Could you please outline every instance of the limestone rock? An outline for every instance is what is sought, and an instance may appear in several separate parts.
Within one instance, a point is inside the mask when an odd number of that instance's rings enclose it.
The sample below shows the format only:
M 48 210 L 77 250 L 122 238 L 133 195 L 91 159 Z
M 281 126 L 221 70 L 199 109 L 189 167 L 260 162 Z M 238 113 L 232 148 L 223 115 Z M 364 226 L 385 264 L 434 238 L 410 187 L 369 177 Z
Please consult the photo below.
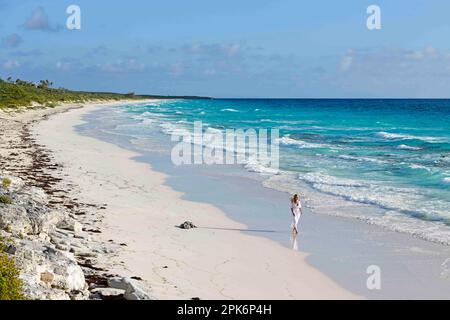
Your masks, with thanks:
M 40 279 L 42 282 L 50 284 L 53 281 L 54 277 L 53 273 L 49 272 L 44 272 L 40 274 Z
M 56 226 L 59 228 L 72 231 L 78 234 L 83 232 L 81 223 L 78 222 L 72 218 L 68 217 L 65 217 L 58 222 Z
M 95 295 L 98 294 L 100 299 L 109 299 L 114 297 L 117 298 L 123 297 L 124 293 L 124 290 L 112 288 L 106 288 L 101 287 L 91 290 L 91 293 Z
M 138 281 L 127 277 L 121 278 L 116 277 L 108 279 L 108 286 L 116 289 L 125 290 L 124 297 L 127 300 L 151 300 L 153 299 L 146 291 L 143 287 L 143 285 L 140 285 Z
M 25 283 L 25 291 L 30 299 L 44 299 L 51 298 L 64 299 L 70 296 L 71 292 L 76 291 L 85 291 L 87 287 L 82 269 L 77 263 L 73 254 L 61 251 L 40 243 L 24 239 L 17 244 L 17 251 L 15 257 L 16 261 L 22 272 L 21 277 Z
M 31 225 L 26 209 L 20 206 L 10 205 L 4 205 L 0 204 L 0 228 L 12 233 L 20 235 L 25 235 L 32 230 Z
M 0 228 L 10 231 L 12 233 L 20 235 L 25 235 L 30 234 L 37 235 L 41 233 L 49 233 L 56 228 L 55 227 L 62 215 L 55 211 L 50 211 L 31 205 L 27 206 L 12 204 L 14 205 L 0 205 Z
M 186 221 L 180 225 L 180 228 L 185 229 L 197 228 L 193 223 L 189 221 Z

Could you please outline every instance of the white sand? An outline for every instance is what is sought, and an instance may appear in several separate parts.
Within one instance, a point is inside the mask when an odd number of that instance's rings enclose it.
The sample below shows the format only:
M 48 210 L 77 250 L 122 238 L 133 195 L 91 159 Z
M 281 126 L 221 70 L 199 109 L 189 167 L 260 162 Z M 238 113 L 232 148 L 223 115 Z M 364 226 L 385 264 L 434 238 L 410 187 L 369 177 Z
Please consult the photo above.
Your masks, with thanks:
M 35 127 L 39 142 L 55 152 L 55 160 L 64 163 L 68 178 L 83 190 L 77 197 L 82 201 L 108 204 L 102 226 L 102 233 L 98 235 L 104 241 L 111 239 L 118 243 L 127 243 L 114 259 L 115 269 L 109 272 L 142 277 L 152 288 L 152 295 L 160 299 L 189 299 L 193 297 L 204 299 L 337 299 L 360 298 L 340 287 L 328 277 L 305 263 L 306 254 L 287 249 L 270 240 L 237 232 L 206 229 L 183 230 L 175 227 L 187 219 L 199 225 L 211 225 L 226 228 L 245 228 L 245 226 L 229 219 L 222 211 L 212 205 L 183 200 L 180 193 L 164 185 L 166 175 L 151 170 L 149 165 L 133 161 L 134 153 L 95 139 L 78 135 L 74 130 L 74 126 L 82 123 L 81 116 L 94 108 L 87 107 L 52 116 L 49 120 L 38 123 Z

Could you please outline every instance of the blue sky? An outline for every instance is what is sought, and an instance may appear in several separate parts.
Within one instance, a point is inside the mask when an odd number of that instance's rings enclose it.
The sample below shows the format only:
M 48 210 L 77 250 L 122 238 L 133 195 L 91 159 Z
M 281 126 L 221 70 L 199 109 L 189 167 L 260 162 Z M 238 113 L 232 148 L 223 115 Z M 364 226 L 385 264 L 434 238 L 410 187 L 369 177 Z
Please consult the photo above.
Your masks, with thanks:
M 58 86 L 74 89 L 146 93 L 153 94 L 204 95 L 222 97 L 450 97 L 450 2 L 442 0 L 427 1 L 423 0 L 372 1 L 356 0 L 337 1 L 263 0 L 220 1 L 202 0 L 128 1 L 82 0 L 12 1 L 0 0 L 0 77 L 5 78 L 9 76 L 32 80 L 48 78 Z M 382 29 L 369 31 L 366 27 L 366 9 L 371 3 L 381 7 Z M 71 3 L 81 7 L 81 30 L 69 30 L 65 27 L 67 18 L 66 9 Z

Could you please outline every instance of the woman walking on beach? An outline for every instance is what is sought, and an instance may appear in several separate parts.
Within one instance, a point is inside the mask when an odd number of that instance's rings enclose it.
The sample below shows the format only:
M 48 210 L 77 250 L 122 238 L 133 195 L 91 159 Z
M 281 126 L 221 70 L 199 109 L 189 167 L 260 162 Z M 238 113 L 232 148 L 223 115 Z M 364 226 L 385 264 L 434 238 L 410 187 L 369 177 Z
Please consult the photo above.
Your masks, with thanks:
M 297 228 L 300 217 L 303 214 L 301 202 L 299 197 L 298 194 L 296 194 L 292 197 L 291 202 L 291 212 L 293 216 L 293 226 L 292 224 L 294 234 L 298 234 L 298 230 Z

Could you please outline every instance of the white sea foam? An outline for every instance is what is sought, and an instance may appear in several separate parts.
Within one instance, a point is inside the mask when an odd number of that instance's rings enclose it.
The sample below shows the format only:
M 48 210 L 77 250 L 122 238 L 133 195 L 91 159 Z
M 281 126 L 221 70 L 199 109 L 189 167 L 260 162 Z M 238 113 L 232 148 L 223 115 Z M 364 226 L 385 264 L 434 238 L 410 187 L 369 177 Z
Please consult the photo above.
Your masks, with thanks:
M 370 204 L 391 210 L 395 210 L 409 214 L 416 214 L 435 219 L 449 219 L 450 217 L 448 210 L 449 203 L 447 201 L 434 199 L 422 190 L 414 188 L 404 188 L 391 186 L 368 181 L 363 181 L 345 178 L 338 178 L 326 174 L 315 172 L 299 175 L 299 179 L 309 183 L 316 190 L 329 194 L 341 197 L 345 199 L 361 203 Z
M 226 108 L 224 109 L 220 110 L 224 112 L 226 111 L 227 112 L 240 112 L 238 110 L 230 108 Z
M 152 116 L 153 116 L 153 114 L 147 111 L 141 114 L 131 116 L 131 118 L 132 118 L 136 120 L 140 120 L 147 119 Z
M 146 126 L 153 125 L 155 122 L 155 120 L 151 119 L 146 119 L 142 120 L 141 124 Z
M 437 137 L 419 136 L 403 134 L 392 133 L 386 132 L 379 132 L 378 131 L 377 136 L 387 139 L 392 140 L 418 140 L 427 142 L 432 143 L 437 143 L 446 141 L 445 138 L 441 137 Z
M 385 164 L 387 162 L 379 159 L 367 157 L 361 157 L 346 155 L 340 155 L 337 157 L 346 160 L 350 160 L 362 162 L 369 162 L 381 164 Z
M 205 131 L 207 132 L 205 133 L 219 134 L 223 134 L 224 132 L 220 129 L 215 128 L 211 127 L 208 127 Z
M 161 127 L 163 132 L 169 135 L 185 136 L 189 135 L 189 130 L 185 128 L 175 124 L 168 122 L 164 122 L 166 123 L 161 123 L 160 126 Z
M 400 144 L 402 145 L 397 146 L 397 149 L 407 150 L 416 151 L 420 150 L 423 148 L 410 146 L 404 144 Z
M 276 140 L 279 144 L 284 145 L 288 145 L 295 146 L 302 149 L 313 148 L 330 148 L 331 146 L 323 144 L 321 144 L 311 143 L 300 140 L 293 139 L 288 136 L 283 136 L 283 137 Z
M 432 169 L 428 167 L 421 165 L 415 164 L 411 164 L 408 166 L 412 169 L 423 170 L 428 172 L 432 172 Z
M 305 181 L 315 184 L 320 184 L 334 186 L 358 187 L 362 187 L 366 185 L 365 183 L 356 180 L 343 178 L 339 178 L 317 172 L 310 172 L 312 173 L 307 173 L 303 175 L 299 176 L 299 178 Z
M 261 119 L 260 122 L 268 122 L 280 124 L 290 124 L 294 125 L 301 124 L 311 124 L 315 123 L 315 121 L 309 120 L 278 120 L 267 118 L 263 118 L 265 119 Z M 315 126 L 311 126 L 310 128 L 315 128 Z M 305 127 L 304 129 L 306 129 Z
M 363 220 L 370 224 L 376 225 L 392 231 L 410 234 L 425 240 L 443 244 L 450 245 L 450 236 L 449 227 L 440 222 L 434 222 L 421 220 L 416 218 L 407 216 L 401 213 L 394 211 L 389 211 L 382 215 L 376 215 L 369 217 L 358 217 L 358 219 Z
M 448 185 L 450 185 L 450 177 L 446 177 L 442 179 L 443 184 Z
M 258 160 L 254 159 L 249 159 L 245 165 L 244 167 L 249 171 L 259 173 L 265 175 L 276 175 L 280 174 L 280 170 L 268 167 L 261 164 Z

